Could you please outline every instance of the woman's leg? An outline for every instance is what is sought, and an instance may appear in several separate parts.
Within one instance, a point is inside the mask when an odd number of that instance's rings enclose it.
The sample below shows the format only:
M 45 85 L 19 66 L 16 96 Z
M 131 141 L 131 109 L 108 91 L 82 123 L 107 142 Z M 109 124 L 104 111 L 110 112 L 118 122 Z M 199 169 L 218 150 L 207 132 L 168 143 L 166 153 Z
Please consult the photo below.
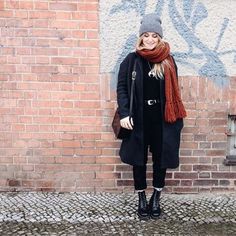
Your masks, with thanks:
M 140 190 L 145 190 L 147 188 L 146 177 L 146 164 L 143 166 L 133 166 L 133 172 L 134 184 L 135 190 L 139 191 Z
M 147 155 L 145 155 L 144 158 L 144 165 L 142 166 L 133 166 L 133 171 L 134 185 L 135 189 L 138 193 L 139 200 L 138 204 L 138 208 L 137 212 L 140 219 L 148 219 L 149 217 L 149 211 L 148 204 L 146 198 L 145 189 L 147 188 L 146 177 L 146 171 Z M 145 150 L 145 154 L 147 154 L 146 148 Z
M 145 190 L 147 187 L 146 176 L 146 172 L 147 166 L 146 168 L 147 160 L 148 151 L 148 147 L 145 143 L 144 148 L 144 165 L 140 166 L 135 165 L 134 167 L 133 165 L 133 172 L 134 186 L 135 190 L 139 191 L 141 190 Z
M 155 165 L 155 163 L 153 163 L 153 187 L 156 188 L 163 188 L 165 185 L 166 170 L 168 169 L 164 168 L 161 168 Z
M 160 203 L 160 199 L 162 188 L 165 186 L 166 168 L 161 168 L 161 164 L 162 140 L 162 129 L 161 125 L 156 125 L 153 134 L 153 138 L 151 139 L 156 141 L 152 142 L 152 146 L 153 152 L 152 151 L 153 170 L 153 184 L 154 190 L 149 203 L 150 209 L 150 214 L 151 218 L 156 219 L 160 216 L 161 212 Z

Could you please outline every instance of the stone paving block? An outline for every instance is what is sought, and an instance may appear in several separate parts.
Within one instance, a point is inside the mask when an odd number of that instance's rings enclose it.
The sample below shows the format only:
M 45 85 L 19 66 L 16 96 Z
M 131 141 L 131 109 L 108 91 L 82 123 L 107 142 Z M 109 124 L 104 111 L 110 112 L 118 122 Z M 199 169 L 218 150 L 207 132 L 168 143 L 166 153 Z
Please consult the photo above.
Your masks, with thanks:
M 0 194 L 0 235 L 222 235 L 236 235 L 236 193 L 220 194 L 205 194 L 191 195 L 163 194 L 161 198 L 161 205 L 163 212 L 158 220 L 140 221 L 136 214 L 137 204 L 137 198 L 136 194 L 126 193 L 121 194 L 107 193 L 56 193 L 34 192 L 8 192 Z

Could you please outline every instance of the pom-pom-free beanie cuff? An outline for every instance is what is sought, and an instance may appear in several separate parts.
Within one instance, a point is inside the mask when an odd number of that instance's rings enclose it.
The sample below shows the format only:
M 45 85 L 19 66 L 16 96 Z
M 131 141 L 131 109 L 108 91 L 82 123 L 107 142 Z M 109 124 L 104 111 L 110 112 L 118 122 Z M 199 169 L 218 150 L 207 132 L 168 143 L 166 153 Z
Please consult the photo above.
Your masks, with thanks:
M 146 32 L 154 32 L 158 34 L 162 39 L 163 35 L 163 32 L 161 24 L 162 23 L 160 17 L 155 13 L 149 13 L 151 14 L 144 15 L 143 20 L 142 18 L 141 23 L 139 31 L 139 36 Z

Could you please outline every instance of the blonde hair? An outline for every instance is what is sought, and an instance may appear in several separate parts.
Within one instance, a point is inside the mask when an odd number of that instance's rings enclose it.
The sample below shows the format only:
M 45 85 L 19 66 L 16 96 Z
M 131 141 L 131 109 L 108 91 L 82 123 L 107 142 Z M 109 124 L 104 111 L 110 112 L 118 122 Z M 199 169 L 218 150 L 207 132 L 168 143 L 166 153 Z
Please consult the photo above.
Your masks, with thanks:
M 159 78 L 163 78 L 164 74 L 164 69 L 165 65 L 170 66 L 168 60 L 164 59 L 166 60 L 163 60 L 163 61 L 159 63 L 155 63 L 152 70 L 153 70 L 154 73 L 156 77 L 158 76 Z M 142 34 L 138 39 L 136 45 L 136 50 L 141 50 L 146 49 L 143 43 L 144 34 Z M 164 40 L 158 35 L 157 34 L 158 40 L 156 47 L 156 48 L 163 44 L 164 44 Z

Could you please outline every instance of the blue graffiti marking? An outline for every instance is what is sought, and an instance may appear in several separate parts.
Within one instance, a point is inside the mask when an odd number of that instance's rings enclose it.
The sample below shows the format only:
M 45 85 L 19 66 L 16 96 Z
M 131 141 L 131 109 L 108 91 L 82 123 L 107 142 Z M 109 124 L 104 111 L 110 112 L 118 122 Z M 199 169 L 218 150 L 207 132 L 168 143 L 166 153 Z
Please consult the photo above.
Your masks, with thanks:
M 120 4 L 114 5 L 110 12 L 110 14 L 114 14 L 121 11 L 130 12 L 128 11 L 134 10 L 141 15 L 142 15 L 146 12 L 145 11 L 147 4 L 147 0 L 122 0 L 122 2 Z
M 193 31 L 195 31 L 196 25 L 202 21 L 206 18 L 207 18 L 208 14 L 207 10 L 203 4 L 202 3 L 198 3 L 194 10 L 192 14 L 191 26 L 192 26 Z
M 161 18 L 161 14 L 163 10 L 164 5 L 164 1 L 166 0 L 159 0 L 156 5 L 156 8 L 155 13 L 157 13 Z
M 197 23 L 207 17 L 206 10 L 203 5 L 199 3 L 195 9 L 193 10 L 195 14 L 194 15 L 198 14 L 199 20 L 198 18 L 197 22 L 194 16 L 192 24 L 193 29 L 190 29 L 187 24 L 184 20 L 180 15 L 175 5 L 175 0 L 169 0 L 169 14 L 173 24 L 175 28 L 178 32 L 190 46 L 194 45 L 197 48 L 203 52 L 200 54 L 193 54 L 191 50 L 184 55 L 181 53 L 174 53 L 177 57 L 178 62 L 181 57 L 181 62 L 187 62 L 182 59 L 194 58 L 198 58 L 203 60 L 205 57 L 208 61 L 198 70 L 198 74 L 201 76 L 207 77 L 211 79 L 220 86 L 224 86 L 228 84 L 228 80 L 224 66 L 224 65 L 220 59 L 218 54 L 216 50 L 212 50 L 208 48 L 205 44 L 201 42 L 199 38 L 193 33 Z M 202 13 L 197 13 L 198 11 L 202 11 Z
M 222 38 L 228 26 L 229 22 L 229 18 L 224 18 L 221 29 L 217 38 L 215 48 L 211 49 L 198 38 L 195 32 L 196 26 L 201 22 L 208 17 L 208 12 L 205 6 L 200 1 L 195 4 L 195 0 L 183 0 L 183 18 L 180 14 L 176 6 L 176 0 L 158 0 L 154 9 L 155 12 L 160 16 L 162 15 L 163 9 L 166 2 L 168 5 L 169 16 L 172 22 L 174 27 L 182 38 L 188 43 L 188 50 L 185 52 L 173 52 L 177 62 L 194 70 L 201 76 L 209 78 L 221 87 L 228 85 L 229 82 L 225 67 L 219 56 L 234 54 L 233 62 L 236 63 L 236 49 L 218 52 Z M 124 12 L 135 11 L 141 18 L 145 13 L 147 5 L 147 0 L 121 0 L 121 3 L 114 5 L 110 12 L 110 16 L 120 12 Z M 131 33 L 122 48 L 122 51 L 112 72 L 115 79 L 121 61 L 129 52 L 133 50 L 137 39 L 136 34 Z M 201 61 L 206 61 L 204 65 L 199 68 L 199 63 L 192 64 L 189 59 L 193 59 Z M 194 48 L 200 49 L 200 53 L 193 53 Z M 112 87 L 114 86 L 116 81 L 113 82 Z
M 194 2 L 194 0 L 183 0 L 183 8 L 184 16 L 186 21 L 189 22 L 189 21 L 191 17 L 192 9 Z
M 222 26 L 218 39 L 215 47 L 214 50 L 217 51 L 219 47 L 220 43 L 221 40 L 226 28 L 227 28 L 229 21 L 229 19 L 228 18 L 224 18 L 224 22 L 223 22 Z

